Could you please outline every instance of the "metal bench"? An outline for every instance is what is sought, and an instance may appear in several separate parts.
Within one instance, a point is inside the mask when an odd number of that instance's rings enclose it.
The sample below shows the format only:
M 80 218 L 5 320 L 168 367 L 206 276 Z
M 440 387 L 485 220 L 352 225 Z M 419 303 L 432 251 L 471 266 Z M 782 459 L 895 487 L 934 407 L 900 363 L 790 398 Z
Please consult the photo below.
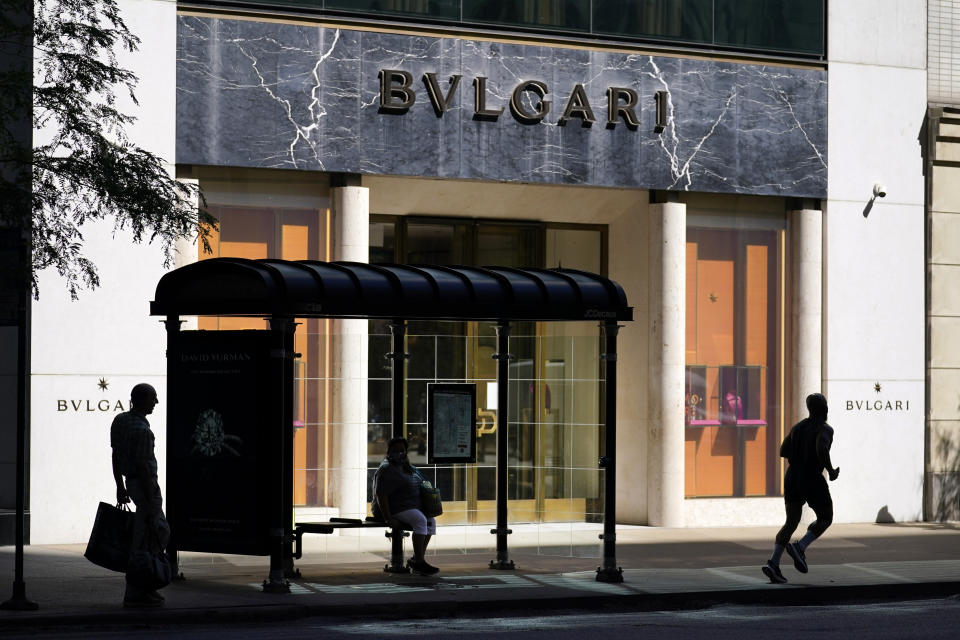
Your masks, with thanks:
M 293 557 L 298 560 L 302 558 L 302 538 L 304 534 L 331 534 L 338 529 L 367 528 L 386 528 L 385 537 L 391 539 L 391 562 L 384 567 L 384 571 L 390 573 L 410 573 L 410 569 L 405 564 L 404 560 L 403 539 L 409 536 L 409 526 L 393 527 L 388 523 L 368 516 L 363 520 L 359 519 L 332 517 L 328 522 L 316 523 L 296 523 L 294 529 L 295 548 Z

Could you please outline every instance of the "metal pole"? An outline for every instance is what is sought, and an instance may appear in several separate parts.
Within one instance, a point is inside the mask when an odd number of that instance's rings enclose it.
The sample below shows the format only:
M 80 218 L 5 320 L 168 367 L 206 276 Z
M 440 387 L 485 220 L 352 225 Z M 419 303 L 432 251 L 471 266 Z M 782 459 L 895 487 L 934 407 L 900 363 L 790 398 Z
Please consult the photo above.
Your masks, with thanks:
M 597 569 L 597 581 L 612 583 L 623 583 L 622 568 L 617 567 L 616 558 L 616 515 L 615 511 L 616 497 L 616 399 L 617 382 L 616 375 L 617 351 L 617 335 L 620 327 L 614 322 L 608 322 L 600 326 L 605 339 L 605 353 L 600 356 L 605 363 L 605 451 L 599 462 L 600 467 L 605 469 L 604 498 L 604 532 L 601 536 L 603 543 L 603 565 Z
M 301 577 L 299 569 L 294 568 L 293 557 L 294 498 L 293 493 L 294 455 L 293 397 L 294 393 L 295 359 L 301 356 L 294 351 L 296 323 L 293 319 L 284 318 L 281 325 L 284 358 L 282 364 L 283 369 L 282 376 L 283 427 L 281 431 L 283 438 L 283 470 L 282 474 L 283 518 L 284 527 L 282 548 L 284 573 L 286 578 Z
M 31 263 L 30 238 L 25 232 L 20 243 L 20 266 L 24 272 L 18 294 L 18 321 L 17 396 L 17 433 L 16 488 L 15 557 L 15 576 L 12 598 L 0 604 L 0 609 L 22 611 L 38 610 L 39 604 L 26 598 L 23 574 L 25 499 L 25 457 L 27 413 L 27 406 L 30 396 L 29 357 L 30 317 L 29 311 L 30 297 L 30 268 Z
M 281 465 L 279 476 L 280 508 L 272 525 L 271 535 L 276 538 L 277 543 L 270 557 L 269 580 L 263 582 L 263 591 L 269 593 L 290 593 L 290 584 L 286 578 L 293 573 L 292 488 L 292 410 L 293 336 L 295 325 L 291 318 L 271 317 L 270 330 L 273 335 L 271 354 L 271 369 L 276 372 L 279 387 L 275 387 L 271 390 L 281 396 L 280 415 L 278 419 Z
M 496 467 L 496 495 L 497 527 L 490 532 L 497 535 L 497 559 L 490 562 L 490 569 L 515 570 L 515 563 L 508 558 L 507 536 L 513 532 L 508 527 L 507 482 L 508 417 L 509 413 L 508 400 L 508 387 L 509 361 L 511 357 L 509 353 L 509 342 L 510 326 L 508 321 L 504 320 L 499 322 L 496 328 L 497 338 L 497 353 L 492 356 L 497 362 L 497 389 L 498 403 L 497 408 Z
M 177 314 L 170 314 L 164 322 L 167 333 L 167 399 L 166 408 L 168 443 L 173 430 L 177 428 L 173 423 L 173 416 L 179 415 L 176 402 L 179 395 L 176 390 L 180 349 L 180 336 L 182 322 Z M 166 554 L 171 565 L 173 575 L 175 580 L 185 580 L 183 573 L 179 571 L 179 558 L 176 537 L 176 528 L 174 527 L 166 550 Z M 172 448 L 167 445 L 166 466 L 168 475 L 166 513 L 168 521 L 176 521 L 175 509 L 177 505 L 171 501 L 169 489 L 172 466 Z
M 22 72 L 21 81 L 5 88 L 17 108 L 11 119 L 4 124 L 14 143 L 4 150 L 4 160 L 0 162 L 0 173 L 14 185 L 13 193 L 6 194 L 0 217 L 11 214 L 4 224 L 16 230 L 13 235 L 19 246 L 18 267 L 20 272 L 13 275 L 13 287 L 16 293 L 18 337 L 17 352 L 17 428 L 15 554 L 15 575 L 12 598 L 0 604 L 0 610 L 30 611 L 38 609 L 39 605 L 26 597 L 23 575 L 24 529 L 26 502 L 26 447 L 30 397 L 30 297 L 32 285 L 32 209 L 31 204 L 32 184 L 30 161 L 33 142 L 32 125 L 32 88 L 29 79 L 33 63 L 33 41 L 34 11 L 33 2 L 6 3 L 4 21 L 12 30 L 0 45 L 0 63 L 4 68 Z
M 405 351 L 404 339 L 405 341 L 406 323 L 400 319 L 396 319 L 389 325 L 392 337 L 392 351 L 385 356 L 391 360 L 392 410 L 391 437 L 404 437 L 404 384 L 405 380 L 404 369 L 404 362 L 410 357 Z
M 405 361 L 410 357 L 405 351 L 404 343 L 406 328 L 405 320 L 395 319 L 390 325 L 392 340 L 392 350 L 386 356 L 391 362 L 392 407 L 391 430 L 391 437 L 404 437 L 404 403 Z M 410 569 L 404 564 L 403 538 L 407 535 L 400 527 L 391 529 L 386 535 L 391 539 L 391 559 L 390 564 L 384 566 L 384 571 L 390 573 L 410 573 Z

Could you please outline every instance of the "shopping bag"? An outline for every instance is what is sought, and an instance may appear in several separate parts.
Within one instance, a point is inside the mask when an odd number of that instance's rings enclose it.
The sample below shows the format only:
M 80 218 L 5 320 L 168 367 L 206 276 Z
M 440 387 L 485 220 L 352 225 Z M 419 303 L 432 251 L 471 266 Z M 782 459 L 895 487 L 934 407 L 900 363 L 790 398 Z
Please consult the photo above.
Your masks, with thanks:
M 93 563 L 113 571 L 122 572 L 126 571 L 132 542 L 134 515 L 127 505 L 123 504 L 113 505 L 100 501 L 91 535 L 84 556 Z
M 168 585 L 172 578 L 172 568 L 164 549 L 169 537 L 170 529 L 165 517 L 161 515 L 147 523 L 146 538 L 142 547 L 131 553 L 126 573 L 126 579 L 128 583 L 144 591 L 154 591 Z
M 168 585 L 172 578 L 172 568 L 164 551 L 153 551 L 142 549 L 134 552 L 130 556 L 126 574 L 126 579 L 128 583 L 144 591 L 154 591 Z
M 422 476 L 418 469 L 415 474 L 421 479 L 420 490 L 421 512 L 427 517 L 435 517 L 443 514 L 442 504 L 439 489 L 434 486 Z
M 426 517 L 435 517 L 443 514 L 442 503 L 439 490 L 428 481 L 424 480 L 420 487 L 421 501 L 421 510 Z

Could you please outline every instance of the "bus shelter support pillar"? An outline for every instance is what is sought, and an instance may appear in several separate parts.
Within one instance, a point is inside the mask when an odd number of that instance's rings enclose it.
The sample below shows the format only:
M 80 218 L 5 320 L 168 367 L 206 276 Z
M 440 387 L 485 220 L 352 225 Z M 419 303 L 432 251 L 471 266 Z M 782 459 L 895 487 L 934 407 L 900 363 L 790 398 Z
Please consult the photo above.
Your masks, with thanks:
M 390 325 L 392 341 L 392 350 L 386 356 L 391 362 L 392 411 L 391 428 L 391 438 L 404 437 L 404 407 L 405 363 L 409 356 L 405 351 L 405 343 L 406 322 L 401 319 L 395 319 Z M 385 535 L 391 539 L 391 562 L 383 568 L 385 572 L 392 573 L 408 574 L 411 570 L 404 564 L 403 538 L 408 535 L 401 527 L 394 527 Z
M 497 527 L 490 532 L 496 534 L 497 558 L 490 562 L 490 569 L 509 570 L 515 569 L 515 565 L 508 555 L 507 535 L 513 533 L 508 527 L 507 481 L 508 447 L 508 420 L 509 412 L 508 401 L 509 397 L 508 388 L 509 361 L 512 357 L 509 353 L 509 340 L 510 328 L 509 321 L 499 321 L 496 327 L 497 341 L 497 352 L 491 357 L 497 360 L 497 394 L 498 398 L 497 413 L 496 452 L 496 499 Z
M 617 381 L 616 376 L 617 352 L 617 337 L 620 326 L 615 322 L 608 322 L 601 325 L 601 331 L 604 337 L 605 352 L 601 357 L 605 364 L 605 441 L 604 454 L 599 461 L 599 466 L 605 470 L 604 495 L 604 531 L 601 537 L 603 541 L 603 565 L 597 569 L 597 581 L 612 583 L 623 582 L 622 568 L 617 566 L 616 557 L 616 400 Z
M 280 447 L 281 455 L 280 476 L 281 498 L 278 511 L 272 516 L 271 535 L 277 542 L 271 553 L 269 579 L 263 582 L 263 591 L 269 593 L 290 593 L 289 577 L 297 577 L 299 573 L 293 567 L 293 421 L 294 335 L 296 324 L 293 319 L 284 317 L 271 317 L 270 329 L 274 336 L 271 358 L 271 365 L 278 385 L 270 391 L 281 394 L 281 410 L 277 420 L 277 437 L 281 438 Z
M 164 323 L 167 334 L 167 380 L 172 381 L 174 374 L 173 358 L 178 357 L 180 350 L 179 340 L 183 322 L 177 314 L 167 315 Z M 185 580 L 184 575 L 179 569 L 179 555 L 176 545 L 176 536 L 172 535 L 166 550 L 166 554 L 171 567 L 173 580 Z M 172 405 L 171 394 L 168 390 L 166 411 L 168 417 L 167 432 L 170 433 L 169 416 L 177 415 L 177 408 Z M 170 503 L 169 496 L 165 506 L 167 520 L 176 519 L 171 513 L 177 505 Z M 171 451 L 168 445 L 167 450 L 167 468 L 171 469 Z

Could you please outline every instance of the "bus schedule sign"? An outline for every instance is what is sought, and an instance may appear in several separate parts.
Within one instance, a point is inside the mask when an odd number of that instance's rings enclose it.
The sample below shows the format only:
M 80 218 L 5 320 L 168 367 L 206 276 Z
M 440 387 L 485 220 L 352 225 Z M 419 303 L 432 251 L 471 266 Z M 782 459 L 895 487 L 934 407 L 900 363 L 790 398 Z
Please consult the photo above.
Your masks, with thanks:
M 452 384 L 428 384 L 428 464 L 463 463 L 476 463 L 476 385 L 468 383 Z

